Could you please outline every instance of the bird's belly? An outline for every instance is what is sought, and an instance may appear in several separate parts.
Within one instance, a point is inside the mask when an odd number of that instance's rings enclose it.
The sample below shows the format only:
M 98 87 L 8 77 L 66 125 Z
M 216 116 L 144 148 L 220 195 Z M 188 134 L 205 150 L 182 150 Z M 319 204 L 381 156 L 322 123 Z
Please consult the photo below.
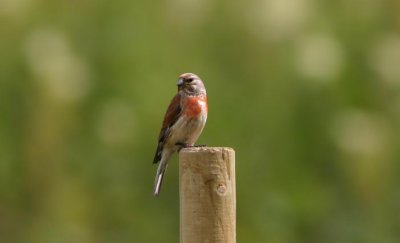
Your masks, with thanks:
M 177 121 L 171 130 L 170 138 L 167 145 L 169 147 L 174 147 L 178 148 L 177 143 L 186 144 L 190 146 L 194 145 L 201 133 L 203 129 L 206 122 L 207 116 L 202 114 L 195 118 L 184 116 Z

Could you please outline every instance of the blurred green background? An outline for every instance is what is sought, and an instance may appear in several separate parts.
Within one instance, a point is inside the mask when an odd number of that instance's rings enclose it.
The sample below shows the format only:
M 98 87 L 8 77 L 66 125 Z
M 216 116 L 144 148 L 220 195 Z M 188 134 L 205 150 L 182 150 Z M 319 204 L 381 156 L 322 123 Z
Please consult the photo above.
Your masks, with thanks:
M 179 242 L 178 172 L 176 156 L 172 159 L 160 198 L 151 197 L 156 166 L 152 164 L 158 134 L 167 105 L 175 93 L 177 76 L 185 72 L 195 72 L 205 81 L 209 98 L 209 119 L 199 143 L 211 146 L 228 146 L 236 149 L 237 183 L 237 242 L 350 242 L 383 243 L 400 241 L 400 139 L 400 2 L 396 0 L 258 0 L 240 1 L 184 0 L 142 1 L 0 0 L 0 242 L 52 243 L 57 242 Z

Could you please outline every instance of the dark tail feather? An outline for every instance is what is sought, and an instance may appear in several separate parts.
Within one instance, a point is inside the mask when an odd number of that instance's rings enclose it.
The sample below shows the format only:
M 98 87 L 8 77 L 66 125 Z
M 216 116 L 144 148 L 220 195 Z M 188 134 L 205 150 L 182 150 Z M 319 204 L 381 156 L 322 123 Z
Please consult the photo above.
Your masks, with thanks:
M 154 196 L 159 196 L 163 179 L 165 173 L 167 168 L 167 161 L 163 159 L 162 159 L 159 164 L 158 167 L 155 179 L 154 190 Z

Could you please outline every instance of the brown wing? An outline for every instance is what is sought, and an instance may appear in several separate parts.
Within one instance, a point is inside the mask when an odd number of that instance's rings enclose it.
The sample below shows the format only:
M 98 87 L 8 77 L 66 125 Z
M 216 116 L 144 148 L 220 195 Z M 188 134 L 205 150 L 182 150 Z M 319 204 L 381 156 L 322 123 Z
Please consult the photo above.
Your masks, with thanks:
M 179 118 L 181 111 L 181 104 L 180 106 L 181 97 L 178 93 L 177 95 L 175 95 L 167 109 L 159 136 L 158 140 L 158 144 L 153 163 L 157 163 L 161 160 L 161 156 L 165 141 L 169 134 L 171 128 Z

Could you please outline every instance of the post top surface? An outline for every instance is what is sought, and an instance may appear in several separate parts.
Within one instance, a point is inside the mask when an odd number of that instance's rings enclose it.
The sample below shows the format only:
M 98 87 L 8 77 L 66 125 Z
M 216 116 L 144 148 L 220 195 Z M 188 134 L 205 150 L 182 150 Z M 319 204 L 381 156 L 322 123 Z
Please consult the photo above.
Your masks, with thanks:
M 210 152 L 212 153 L 225 151 L 234 152 L 234 149 L 229 147 L 187 147 L 189 148 L 184 148 L 179 152 L 182 153 L 186 153 L 203 152 Z

